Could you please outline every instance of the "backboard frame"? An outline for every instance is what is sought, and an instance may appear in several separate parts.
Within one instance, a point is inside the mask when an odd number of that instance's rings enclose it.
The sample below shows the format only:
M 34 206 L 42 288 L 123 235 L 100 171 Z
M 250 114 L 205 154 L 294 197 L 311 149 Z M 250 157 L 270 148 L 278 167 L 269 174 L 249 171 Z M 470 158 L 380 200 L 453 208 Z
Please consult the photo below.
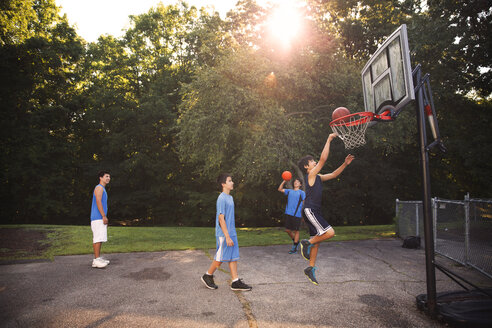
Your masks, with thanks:
M 383 107 L 388 104 L 392 105 L 396 108 L 393 115 L 395 118 L 399 113 L 407 104 L 415 99 L 415 95 L 408 42 L 407 29 L 404 23 L 388 37 L 374 53 L 363 68 L 361 75 L 365 111 L 381 114 Z

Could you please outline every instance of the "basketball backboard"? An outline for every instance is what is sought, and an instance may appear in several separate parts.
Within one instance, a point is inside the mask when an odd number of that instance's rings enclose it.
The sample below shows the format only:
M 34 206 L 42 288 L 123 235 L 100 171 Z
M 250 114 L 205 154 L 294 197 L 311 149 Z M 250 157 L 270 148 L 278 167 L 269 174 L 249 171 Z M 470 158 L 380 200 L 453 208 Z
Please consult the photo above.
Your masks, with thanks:
M 372 56 L 366 64 L 361 73 L 363 89 L 365 111 L 380 114 L 383 106 L 387 104 L 395 106 L 395 117 L 407 103 L 415 99 L 414 88 L 411 68 L 406 25 L 403 24 L 387 38 Z

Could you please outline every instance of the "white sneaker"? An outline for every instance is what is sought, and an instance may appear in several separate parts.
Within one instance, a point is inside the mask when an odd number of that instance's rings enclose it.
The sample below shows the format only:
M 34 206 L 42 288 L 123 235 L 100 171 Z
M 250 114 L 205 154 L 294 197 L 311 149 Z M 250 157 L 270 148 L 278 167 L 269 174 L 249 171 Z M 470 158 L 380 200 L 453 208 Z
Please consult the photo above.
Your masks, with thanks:
M 110 260 L 107 259 L 102 257 L 99 257 L 100 261 L 101 259 L 102 261 L 108 263 L 106 264 L 110 264 Z
M 93 260 L 92 265 L 93 268 L 104 268 L 109 264 L 99 258 L 97 258 Z

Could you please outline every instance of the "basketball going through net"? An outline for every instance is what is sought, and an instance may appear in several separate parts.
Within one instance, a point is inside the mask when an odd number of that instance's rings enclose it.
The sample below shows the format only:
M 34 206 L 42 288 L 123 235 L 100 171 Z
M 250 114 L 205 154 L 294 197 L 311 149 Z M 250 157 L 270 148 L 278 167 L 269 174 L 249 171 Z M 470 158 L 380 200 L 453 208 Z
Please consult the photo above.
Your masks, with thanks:
M 339 117 L 330 122 L 330 125 L 334 133 L 336 133 L 343 142 L 346 149 L 351 149 L 359 147 L 366 143 L 365 134 L 368 126 L 371 121 L 389 121 L 394 119 L 392 116 L 392 110 L 385 110 L 382 114 L 378 115 L 371 112 L 361 112 Z

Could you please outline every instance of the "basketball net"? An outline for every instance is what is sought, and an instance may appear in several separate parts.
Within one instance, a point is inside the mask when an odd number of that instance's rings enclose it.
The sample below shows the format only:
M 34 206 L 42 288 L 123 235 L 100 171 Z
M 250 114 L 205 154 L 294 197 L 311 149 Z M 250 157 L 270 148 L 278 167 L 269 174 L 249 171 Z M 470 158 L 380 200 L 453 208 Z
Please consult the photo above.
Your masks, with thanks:
M 358 113 L 352 114 L 344 116 L 330 122 L 330 125 L 334 133 L 336 133 L 343 142 L 346 149 L 351 149 L 359 147 L 366 143 L 365 138 L 365 134 L 369 123 L 373 118 L 373 113 L 369 112 L 362 112 Z

